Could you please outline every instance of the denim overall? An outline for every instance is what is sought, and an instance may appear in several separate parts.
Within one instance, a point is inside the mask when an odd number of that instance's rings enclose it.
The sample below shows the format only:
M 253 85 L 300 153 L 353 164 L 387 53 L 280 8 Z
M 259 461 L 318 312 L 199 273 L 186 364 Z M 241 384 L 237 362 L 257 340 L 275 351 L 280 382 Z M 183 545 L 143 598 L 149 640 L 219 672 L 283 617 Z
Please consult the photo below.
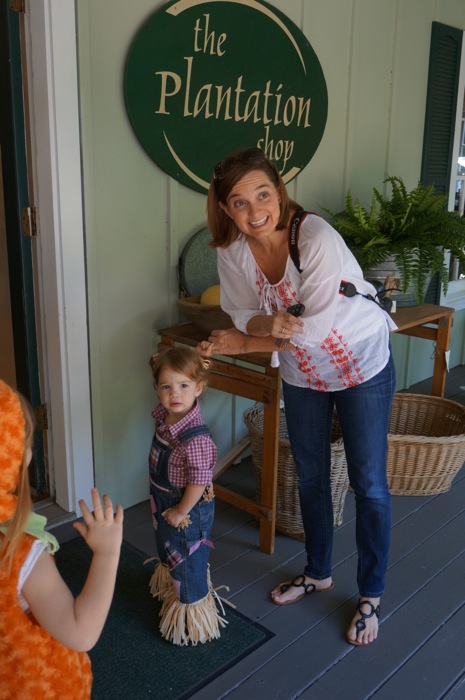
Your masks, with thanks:
M 191 524 L 177 528 L 170 525 L 162 515 L 165 510 L 178 504 L 182 497 L 184 489 L 173 486 L 168 478 L 168 462 L 174 446 L 166 443 L 155 433 L 149 460 L 150 480 L 150 495 L 158 554 L 161 562 L 167 566 L 171 576 L 179 585 L 179 598 L 182 603 L 190 604 L 199 601 L 209 593 L 207 581 L 207 571 L 210 549 L 213 545 L 210 539 L 210 535 L 214 514 L 213 486 L 207 486 L 203 495 L 189 513 Z M 202 435 L 212 435 L 206 425 L 199 425 L 187 429 L 178 434 L 177 439 L 184 445 L 193 438 Z M 156 446 L 157 462 L 152 458 Z

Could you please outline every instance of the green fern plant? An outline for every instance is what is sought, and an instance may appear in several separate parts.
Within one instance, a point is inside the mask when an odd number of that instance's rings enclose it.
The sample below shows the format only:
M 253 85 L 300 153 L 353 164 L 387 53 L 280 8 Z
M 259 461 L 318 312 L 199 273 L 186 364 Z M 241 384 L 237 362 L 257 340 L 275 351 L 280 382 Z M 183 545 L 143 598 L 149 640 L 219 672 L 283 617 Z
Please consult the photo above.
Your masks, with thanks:
M 413 190 L 408 192 L 401 177 L 391 176 L 383 180 L 391 186 L 391 196 L 385 196 L 374 187 L 370 208 L 366 209 L 348 192 L 345 198 L 345 209 L 337 213 L 324 209 L 332 218 L 331 223 L 341 235 L 357 259 L 363 271 L 368 271 L 392 257 L 398 268 L 402 291 L 406 292 L 411 284 L 414 288 L 418 303 L 423 300 L 427 278 L 438 273 L 443 292 L 448 292 L 449 274 L 444 252 L 449 251 L 457 258 L 465 270 L 465 220 L 456 213 L 447 210 L 447 196 L 436 193 L 433 186 L 423 185 L 420 181 Z

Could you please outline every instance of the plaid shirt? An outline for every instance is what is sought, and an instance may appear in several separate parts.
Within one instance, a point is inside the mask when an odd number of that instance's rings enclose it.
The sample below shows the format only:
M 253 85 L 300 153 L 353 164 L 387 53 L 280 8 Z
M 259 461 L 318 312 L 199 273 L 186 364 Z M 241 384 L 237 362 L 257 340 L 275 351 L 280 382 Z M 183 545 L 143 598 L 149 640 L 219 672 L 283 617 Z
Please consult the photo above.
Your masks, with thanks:
M 208 486 L 212 481 L 214 468 L 217 458 L 217 448 L 210 436 L 205 435 L 196 437 L 183 446 L 176 436 L 186 429 L 195 426 L 205 424 L 197 400 L 190 412 L 178 422 L 172 425 L 165 425 L 164 421 L 168 412 L 160 403 L 152 412 L 152 416 L 155 420 L 156 430 L 160 438 L 174 447 L 169 459 L 168 468 L 168 477 L 173 486 L 183 488 L 188 484 L 203 485 Z M 158 458 L 156 445 L 152 445 L 150 459 L 155 462 Z

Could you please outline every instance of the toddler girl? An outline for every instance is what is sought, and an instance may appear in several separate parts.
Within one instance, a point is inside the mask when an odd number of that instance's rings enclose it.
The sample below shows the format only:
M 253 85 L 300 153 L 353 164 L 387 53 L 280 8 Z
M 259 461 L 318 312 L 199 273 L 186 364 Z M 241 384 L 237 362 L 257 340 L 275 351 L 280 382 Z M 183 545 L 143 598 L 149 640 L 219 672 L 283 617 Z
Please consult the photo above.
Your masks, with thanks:
M 97 642 L 108 613 L 113 593 L 122 537 L 123 510 L 119 505 L 114 518 L 111 500 L 105 495 L 103 509 L 97 489 L 92 489 L 93 515 L 83 500 L 79 502 L 85 523 L 73 524 L 94 552 L 88 576 L 81 593 L 75 599 L 60 575 L 51 554 L 59 548 L 55 537 L 45 530 L 46 518 L 33 513 L 28 480 L 28 466 L 32 456 L 33 421 L 29 406 L 24 398 L 0 380 L 0 698 L 38 698 L 53 700 L 67 698 L 82 700 L 90 698 L 92 676 L 89 656 L 85 653 Z
M 172 347 L 151 358 L 154 386 L 160 402 L 152 413 L 156 427 L 149 458 L 150 482 L 150 499 L 158 553 L 160 560 L 151 579 L 151 593 L 163 602 L 160 613 L 160 630 L 163 637 L 177 645 L 204 643 L 220 636 L 219 627 L 226 624 L 218 613 L 209 574 L 209 552 L 212 545 L 210 535 L 214 514 L 214 498 L 212 480 L 217 451 L 209 430 L 203 421 L 198 400 L 206 385 L 208 362 L 192 349 L 184 347 Z

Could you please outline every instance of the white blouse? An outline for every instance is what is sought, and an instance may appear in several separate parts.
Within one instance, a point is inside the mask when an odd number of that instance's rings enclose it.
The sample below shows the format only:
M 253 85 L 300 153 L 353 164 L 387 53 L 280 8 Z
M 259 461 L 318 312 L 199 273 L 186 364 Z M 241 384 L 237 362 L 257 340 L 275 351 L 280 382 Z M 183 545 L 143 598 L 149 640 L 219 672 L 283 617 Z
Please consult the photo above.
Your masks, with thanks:
M 217 248 L 219 274 L 221 285 L 221 306 L 231 317 L 237 329 L 245 333 L 248 321 L 259 313 L 270 315 L 297 303 L 305 304 L 303 334 L 296 334 L 290 341 L 298 347 L 293 350 L 273 355 L 272 365 L 280 364 L 282 377 L 290 384 L 322 391 L 338 391 L 359 384 L 376 375 L 387 364 L 389 357 L 389 332 L 397 327 L 388 314 L 372 301 L 361 296 L 346 297 L 339 293 L 341 280 L 353 283 L 359 293 L 375 296 L 376 290 L 363 277 L 361 268 L 339 234 L 324 219 L 309 213 L 301 223 L 298 247 L 302 272 L 298 271 L 289 255 L 283 279 L 275 285 L 270 284 L 255 261 L 245 236 L 241 236 L 227 248 Z

